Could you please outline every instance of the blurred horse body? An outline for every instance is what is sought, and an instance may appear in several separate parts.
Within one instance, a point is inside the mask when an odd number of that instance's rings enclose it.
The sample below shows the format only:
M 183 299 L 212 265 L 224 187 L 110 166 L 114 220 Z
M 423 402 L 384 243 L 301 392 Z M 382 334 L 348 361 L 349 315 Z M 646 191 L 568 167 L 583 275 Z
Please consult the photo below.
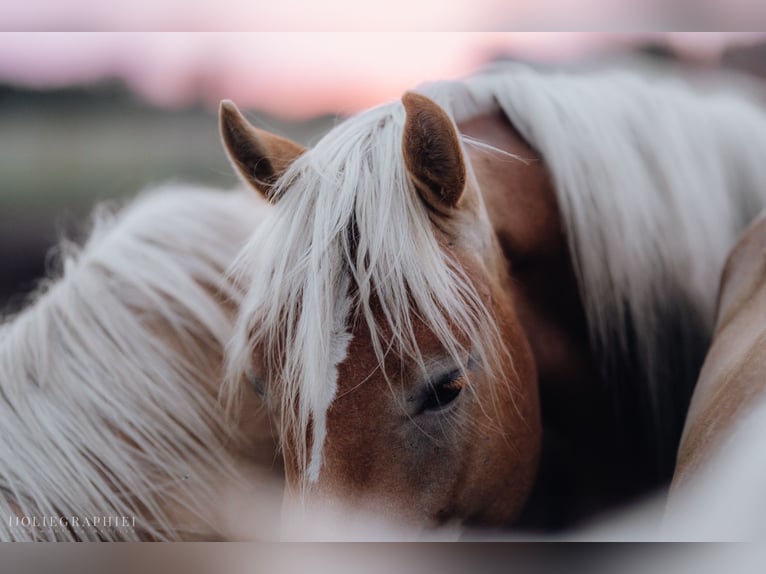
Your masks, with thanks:
M 255 395 L 246 398 L 247 414 L 227 418 L 218 403 L 224 347 L 231 334 L 234 314 L 242 292 L 224 274 L 267 206 L 251 194 L 175 186 L 147 193 L 114 216 L 105 210 L 95 212 L 93 230 L 83 247 L 61 244 L 61 274 L 47 280 L 29 306 L 0 325 L 0 493 L 0 537 L 4 540 L 106 540 L 258 537 L 257 521 L 243 513 L 254 500 L 262 504 L 261 512 L 275 516 L 269 496 L 254 491 L 272 472 L 281 473 L 268 420 Z
M 692 398 L 678 454 L 677 466 L 672 483 L 665 526 L 668 533 L 682 539 L 725 540 L 763 540 L 765 500 L 762 487 L 766 474 L 763 440 L 766 416 L 766 214 L 752 224 L 742 236 L 728 258 L 721 280 L 717 320 L 714 338 Z
M 676 467 L 668 497 L 657 497 L 627 512 L 616 515 L 608 522 L 594 524 L 591 529 L 572 534 L 578 539 L 601 540 L 726 541 L 763 541 L 766 533 L 766 499 L 763 488 L 766 477 L 766 460 L 763 437 L 766 433 L 766 213 L 748 227 L 728 256 L 720 281 L 715 332 L 692 397 L 678 451 Z
M 713 329 L 716 280 L 735 237 L 766 203 L 766 115 L 741 97 L 720 93 L 701 94 L 666 78 L 647 80 L 625 73 L 565 74 L 506 67 L 469 79 L 426 86 L 420 92 L 346 120 L 308 150 L 248 125 L 231 104 L 222 106 L 222 132 L 231 159 L 244 178 L 277 206 L 243 254 L 236 269 L 252 284 L 241 311 L 230 358 L 230 383 L 253 382 L 276 408 L 286 457 L 288 482 L 296 492 L 335 492 L 352 499 L 365 492 L 394 504 L 410 519 L 433 524 L 455 519 L 499 524 L 518 515 L 539 455 L 540 430 L 535 395 L 540 391 L 546 444 L 543 450 L 543 498 L 584 499 L 614 488 L 612 503 L 668 481 L 688 402 Z M 559 441 L 550 475 L 544 461 Z M 545 486 L 561 489 L 549 497 Z

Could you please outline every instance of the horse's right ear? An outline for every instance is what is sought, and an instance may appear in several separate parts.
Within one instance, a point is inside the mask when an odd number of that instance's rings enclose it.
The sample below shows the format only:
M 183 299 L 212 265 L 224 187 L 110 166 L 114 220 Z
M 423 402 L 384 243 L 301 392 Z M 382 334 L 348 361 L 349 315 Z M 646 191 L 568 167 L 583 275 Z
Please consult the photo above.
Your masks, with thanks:
M 406 112 L 402 146 L 403 157 L 408 173 L 424 201 L 438 211 L 455 208 L 463 194 L 466 183 L 466 169 L 458 134 L 454 124 L 446 112 L 433 101 L 423 95 L 413 92 L 407 92 L 401 99 Z
M 257 190 L 269 201 L 273 201 L 272 190 L 274 184 L 296 158 L 305 152 L 305 148 L 299 144 L 254 127 L 243 116 L 234 103 L 228 100 L 223 100 L 220 105 L 219 119 L 221 136 L 228 156 L 234 167 L 246 182 Z

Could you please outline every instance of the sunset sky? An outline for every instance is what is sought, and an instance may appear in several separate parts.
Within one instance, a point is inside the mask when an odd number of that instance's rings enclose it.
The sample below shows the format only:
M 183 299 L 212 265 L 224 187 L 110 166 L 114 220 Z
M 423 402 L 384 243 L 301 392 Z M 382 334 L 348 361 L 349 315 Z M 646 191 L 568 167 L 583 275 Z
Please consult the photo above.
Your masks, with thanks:
M 749 41 L 752 36 L 715 33 L 659 34 L 549 33 L 407 33 L 351 33 L 0 33 L 0 80 L 36 87 L 62 86 L 119 77 L 143 98 L 160 105 L 173 106 L 199 102 L 214 106 L 221 98 L 231 98 L 244 107 L 255 107 L 286 117 L 299 118 L 321 113 L 347 113 L 400 96 L 402 92 L 425 81 L 461 76 L 474 70 L 491 57 L 504 53 L 537 60 L 566 60 L 637 41 L 662 37 L 681 49 L 693 50 L 704 58 L 714 58 L 724 43 Z M 435 0 L 430 2 L 434 15 L 444 17 L 440 24 L 446 28 L 454 20 L 487 17 L 482 10 L 469 10 L 470 0 L 451 2 L 448 16 Z M 94 4 L 95 14 L 112 19 L 111 4 Z M 277 2 L 267 11 L 261 15 L 275 22 L 281 21 Z M 408 3 L 401 0 L 393 0 L 391 8 Z M 130 19 L 130 8 L 125 4 L 126 18 Z M 223 0 L 225 4 L 237 4 L 237 0 Z M 43 0 L 27 0 L 27 6 Z
M 401 32 L 506 31 L 581 29 L 599 31 L 747 29 L 762 21 L 765 9 L 762 0 L 448 0 L 256 0 L 218 0 L 211 2 L 180 0 L 154 0 L 147 2 L 132 0 L 32 0 L 1 1 L 0 31 L 294 31 L 309 32 L 326 31 Z

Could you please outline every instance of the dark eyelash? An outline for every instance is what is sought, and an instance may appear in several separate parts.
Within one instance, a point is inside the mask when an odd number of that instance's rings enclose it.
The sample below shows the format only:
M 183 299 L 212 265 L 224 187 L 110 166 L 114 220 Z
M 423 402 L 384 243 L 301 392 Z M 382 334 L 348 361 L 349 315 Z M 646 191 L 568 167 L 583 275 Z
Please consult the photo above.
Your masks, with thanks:
M 456 369 L 441 376 L 429 384 L 422 402 L 419 409 L 418 413 L 429 412 L 437 412 L 444 409 L 456 399 L 461 392 L 463 387 L 462 380 L 462 370 Z

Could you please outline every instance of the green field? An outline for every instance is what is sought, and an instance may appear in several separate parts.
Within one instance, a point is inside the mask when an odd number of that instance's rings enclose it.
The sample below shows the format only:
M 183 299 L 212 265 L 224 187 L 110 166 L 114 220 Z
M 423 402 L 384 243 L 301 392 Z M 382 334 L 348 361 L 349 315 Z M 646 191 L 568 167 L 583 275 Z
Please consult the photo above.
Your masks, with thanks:
M 76 234 L 94 203 L 102 200 L 127 198 L 144 188 L 166 181 L 195 182 L 230 188 L 238 182 L 221 148 L 215 111 L 197 107 L 180 110 L 166 110 L 151 107 L 137 101 L 118 85 L 107 83 L 92 88 L 37 92 L 0 86 L 0 308 L 6 307 L 33 286 L 35 278 L 44 272 L 44 254 L 60 234 Z M 335 118 L 325 117 L 298 124 L 251 112 L 247 115 L 257 125 L 309 145 L 333 124 Z

